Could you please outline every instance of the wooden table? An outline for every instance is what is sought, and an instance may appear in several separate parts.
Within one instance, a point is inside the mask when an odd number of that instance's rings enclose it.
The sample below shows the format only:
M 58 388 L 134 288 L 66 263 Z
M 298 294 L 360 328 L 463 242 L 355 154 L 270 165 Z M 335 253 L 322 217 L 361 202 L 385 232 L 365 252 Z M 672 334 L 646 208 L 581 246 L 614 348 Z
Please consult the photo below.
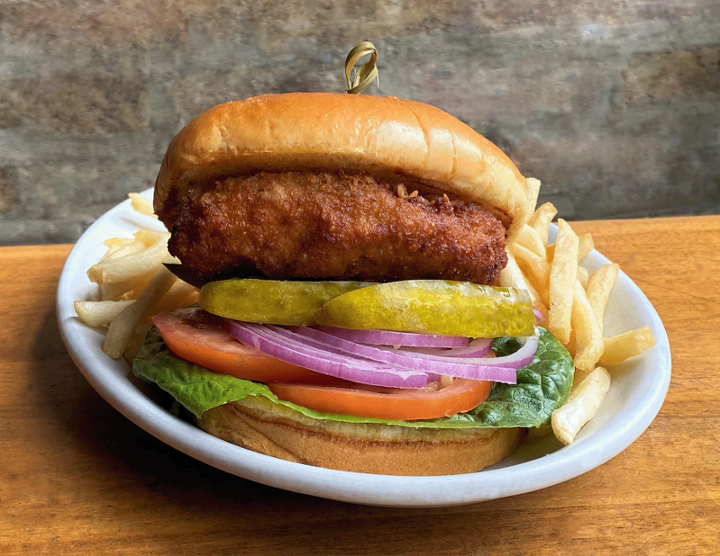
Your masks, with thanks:
M 720 216 L 576 223 L 577 232 L 592 231 L 598 249 L 622 267 L 652 301 L 668 330 L 673 357 L 673 379 L 662 411 L 641 438 L 613 460 L 573 480 L 538 492 L 474 505 L 445 509 L 402 510 L 356 506 L 278 490 L 232 476 L 193 460 L 158 441 L 121 416 L 90 387 L 70 359 L 59 336 L 54 307 L 56 282 L 70 245 L 0 248 L 0 419 L 0 554 L 67 555 L 128 554 L 377 554 L 558 555 L 562 554 L 665 555 L 720 555 Z

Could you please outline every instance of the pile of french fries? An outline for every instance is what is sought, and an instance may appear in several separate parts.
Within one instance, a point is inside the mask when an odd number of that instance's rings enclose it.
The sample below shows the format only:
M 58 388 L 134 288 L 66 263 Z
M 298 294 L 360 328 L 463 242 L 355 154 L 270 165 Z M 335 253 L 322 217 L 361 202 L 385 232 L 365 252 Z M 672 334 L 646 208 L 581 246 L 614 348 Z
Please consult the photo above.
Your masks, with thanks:
M 549 227 L 558 212 L 550 202 L 537 207 L 540 182 L 533 178 L 527 178 L 531 217 L 515 235 L 507 245 L 508 263 L 498 279 L 501 286 L 521 288 L 529 291 L 534 307 L 544 316 L 539 325 L 546 327 L 566 348 L 574 359 L 575 373 L 572 390 L 566 403 L 552 414 L 552 431 L 563 444 L 571 443 L 579 431 L 597 412 L 610 386 L 611 376 L 606 367 L 638 355 L 656 344 L 651 328 L 646 326 L 611 337 L 604 337 L 603 328 L 605 308 L 619 270 L 618 264 L 606 264 L 591 274 L 579 264 L 595 247 L 590 233 L 578 236 L 567 222 L 561 219 L 557 221 L 558 230 L 555 244 L 549 244 Z
M 175 264 L 180 262 L 168 253 L 167 245 L 170 233 L 141 228 L 130 238 L 117 237 L 104 240 L 107 250 L 99 262 L 93 265 L 87 272 L 89 279 L 98 285 L 98 301 L 75 301 L 74 306 L 80 321 L 92 327 L 108 327 L 102 351 L 114 360 L 123 357 L 131 361 L 140 349 L 145 336 L 151 325 L 151 317 L 157 314 L 197 303 L 199 293 L 197 289 L 180 280 L 163 265 L 167 263 Z M 152 204 L 139 194 L 130 193 L 132 207 L 142 215 L 154 218 Z
M 590 233 L 578 236 L 566 221 L 559 219 L 555 244 L 549 244 L 550 225 L 558 212 L 550 202 L 537 207 L 540 182 L 533 178 L 527 178 L 531 217 L 507 244 L 508 264 L 499 277 L 500 286 L 528 289 L 534 306 L 543 316 L 539 324 L 546 327 L 568 350 L 574 359 L 575 373 L 573 388 L 566 403 L 552 414 L 552 431 L 563 444 L 571 443 L 579 431 L 597 412 L 610 386 L 611 376 L 606 367 L 637 355 L 655 345 L 655 338 L 648 326 L 605 338 L 603 331 L 604 311 L 619 270 L 618 264 L 606 264 L 591 274 L 579 263 L 595 248 Z M 107 250 L 102 259 L 87 271 L 89 279 L 98 285 L 99 301 L 75 301 L 75 309 L 82 322 L 93 327 L 108 327 L 102 350 L 110 357 L 133 359 L 151 325 L 151 316 L 196 303 L 199 295 L 198 289 L 178 279 L 163 264 L 180 262 L 168 253 L 167 244 L 170 234 L 143 228 L 131 238 L 112 238 L 105 240 Z M 130 193 L 132 206 L 140 214 L 154 217 L 151 203 L 139 194 Z

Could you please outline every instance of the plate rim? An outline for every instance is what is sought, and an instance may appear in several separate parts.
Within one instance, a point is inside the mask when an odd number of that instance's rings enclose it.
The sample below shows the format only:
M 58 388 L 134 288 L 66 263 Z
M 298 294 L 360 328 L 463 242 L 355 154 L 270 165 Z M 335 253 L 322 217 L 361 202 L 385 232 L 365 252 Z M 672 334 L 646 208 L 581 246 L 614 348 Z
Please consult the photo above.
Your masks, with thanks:
M 326 469 L 282 460 L 254 452 L 219 439 L 168 413 L 140 391 L 130 378 L 129 366 L 126 362 L 104 361 L 93 356 L 98 346 L 89 349 L 83 336 L 102 333 L 82 325 L 76 317 L 71 296 L 79 270 L 76 262 L 106 238 L 96 236 L 97 230 L 127 212 L 140 223 L 141 219 L 131 212 L 131 201 L 127 199 L 103 214 L 88 228 L 72 248 L 63 266 L 57 288 L 56 313 L 61 336 L 73 361 L 94 389 L 115 409 L 146 432 L 187 455 L 234 475 L 270 486 L 304 494 L 345 502 L 376 506 L 401 507 L 443 507 L 470 504 L 539 490 L 570 480 L 603 464 L 623 451 L 642 435 L 658 414 L 666 397 L 671 378 L 671 358 L 667 333 L 657 312 L 640 288 L 621 270 L 617 276 L 635 295 L 651 318 L 650 324 L 657 341 L 652 357 L 661 363 L 657 379 L 645 394 L 646 404 L 641 411 L 631 415 L 621 426 L 605 434 L 605 442 L 588 442 L 592 437 L 558 449 L 538 458 L 497 469 L 490 468 L 476 473 L 430 477 L 378 475 Z M 592 251 L 597 264 L 609 262 L 602 254 Z M 118 376 L 116 363 L 126 366 L 125 376 Z M 141 192 L 144 197 L 151 199 L 153 188 Z

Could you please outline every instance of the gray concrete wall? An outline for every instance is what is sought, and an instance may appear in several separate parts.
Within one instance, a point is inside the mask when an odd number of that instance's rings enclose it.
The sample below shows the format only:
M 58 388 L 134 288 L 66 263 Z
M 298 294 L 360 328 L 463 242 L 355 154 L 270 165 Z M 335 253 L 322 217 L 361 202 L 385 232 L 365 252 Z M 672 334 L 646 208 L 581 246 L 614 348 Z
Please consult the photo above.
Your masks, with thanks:
M 452 113 L 504 148 L 524 173 L 543 180 L 542 200 L 552 200 L 567 219 L 606 218 L 720 212 L 720 0 L 369 0 L 288 1 L 246 0 L 110 1 L 0 0 L 0 244 L 73 242 L 92 221 L 131 192 L 151 187 L 167 143 L 186 121 L 216 103 L 267 92 L 344 90 L 343 59 L 353 45 L 367 38 L 379 47 L 380 88 L 370 91 L 430 102 Z

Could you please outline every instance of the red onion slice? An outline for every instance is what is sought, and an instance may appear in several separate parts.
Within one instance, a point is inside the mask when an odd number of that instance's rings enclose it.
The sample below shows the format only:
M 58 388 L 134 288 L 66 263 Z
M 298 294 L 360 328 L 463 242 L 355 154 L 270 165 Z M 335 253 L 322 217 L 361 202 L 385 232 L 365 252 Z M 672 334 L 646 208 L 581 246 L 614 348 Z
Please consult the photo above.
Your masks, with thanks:
M 416 333 L 379 330 L 371 330 L 349 329 L 323 325 L 316 327 L 321 331 L 331 335 L 339 337 L 349 341 L 374 345 L 419 347 L 428 348 L 467 348 L 470 342 L 467 337 Z
M 348 341 L 313 328 L 303 327 L 291 327 L 291 331 L 278 331 L 285 334 L 294 332 L 315 341 L 315 345 L 326 344 L 345 351 L 349 354 L 386 363 L 397 368 L 423 370 L 427 372 L 456 377 L 511 383 L 516 383 L 516 370 L 532 362 L 538 343 L 537 335 L 529 338 L 518 352 L 509 356 L 494 358 L 480 358 L 474 357 L 462 358 L 433 355 L 404 350 L 398 350 L 368 346 Z
M 488 354 L 491 348 L 493 339 L 489 338 L 475 338 L 466 348 L 448 349 L 433 349 L 411 348 L 400 348 L 401 351 L 431 355 L 449 357 L 472 358 L 483 358 Z
M 320 373 L 356 382 L 378 386 L 401 388 L 422 388 L 427 384 L 428 374 L 419 370 L 401 369 L 359 357 L 351 357 L 346 353 L 333 349 L 329 346 L 318 348 L 298 335 L 290 336 L 287 330 L 260 324 L 247 323 L 225 319 L 226 330 L 238 340 L 280 360 L 301 366 Z

